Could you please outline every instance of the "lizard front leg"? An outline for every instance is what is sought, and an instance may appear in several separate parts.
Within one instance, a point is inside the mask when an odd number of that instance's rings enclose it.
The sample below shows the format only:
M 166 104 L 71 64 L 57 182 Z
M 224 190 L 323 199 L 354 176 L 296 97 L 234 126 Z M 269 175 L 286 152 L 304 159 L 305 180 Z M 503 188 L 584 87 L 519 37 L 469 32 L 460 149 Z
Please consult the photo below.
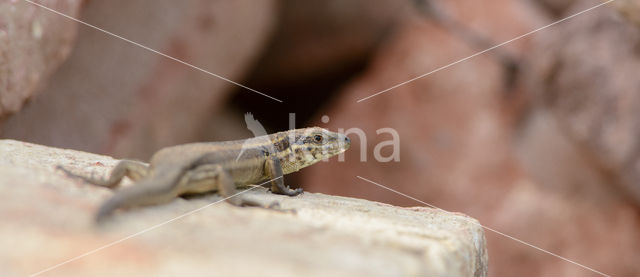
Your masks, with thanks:
M 271 190 L 273 193 L 286 195 L 291 196 L 295 196 L 300 194 L 304 191 L 301 187 L 293 190 L 286 186 L 284 184 L 282 167 L 281 166 L 280 161 L 277 157 L 273 156 L 266 160 L 265 165 L 265 172 L 269 179 L 271 179 Z
M 134 182 L 138 181 L 148 175 L 149 167 L 147 164 L 141 162 L 130 160 L 121 160 L 112 171 L 110 175 L 107 179 L 90 177 L 80 175 L 76 174 L 61 166 L 57 166 L 57 168 L 66 174 L 71 177 L 80 179 L 84 181 L 95 185 L 113 188 L 117 187 L 125 176 L 129 177 Z

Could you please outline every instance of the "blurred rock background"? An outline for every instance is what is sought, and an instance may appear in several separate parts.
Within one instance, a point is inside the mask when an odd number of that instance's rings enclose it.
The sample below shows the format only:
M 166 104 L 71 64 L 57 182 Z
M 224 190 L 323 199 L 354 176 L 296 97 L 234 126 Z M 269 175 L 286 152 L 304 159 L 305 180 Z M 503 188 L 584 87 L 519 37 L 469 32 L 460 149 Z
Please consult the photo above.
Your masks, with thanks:
M 640 0 L 620 0 L 367 100 L 355 101 L 600 3 L 596 1 L 550 0 L 435 1 L 336 0 L 182 1 L 43 1 L 39 3 L 282 100 L 282 104 L 22 1 L 0 1 L 0 137 L 123 157 L 146 159 L 160 147 L 193 141 L 237 139 L 250 136 L 242 120 L 243 113 L 252 111 L 271 133 L 287 129 L 289 113 L 296 113 L 296 126 L 316 125 L 332 129 L 360 128 L 366 135 L 366 142 L 353 135 L 353 144 L 343 163 L 335 160 L 306 169 L 287 180 L 310 191 L 363 198 L 404 206 L 416 206 L 421 204 L 355 178 L 357 174 L 447 210 L 463 212 L 500 231 L 613 276 L 637 276 L 640 272 L 640 139 Z M 489 276 L 584 276 L 592 273 L 575 265 L 488 231 Z M 392 138 L 388 133 L 376 134 L 380 128 L 394 128 L 400 137 L 400 162 L 378 162 L 374 157 L 375 146 Z M 382 150 L 383 157 L 391 154 L 391 147 Z M 368 159 L 359 161 L 364 149 Z M 320 120 L 327 114 L 329 123 Z

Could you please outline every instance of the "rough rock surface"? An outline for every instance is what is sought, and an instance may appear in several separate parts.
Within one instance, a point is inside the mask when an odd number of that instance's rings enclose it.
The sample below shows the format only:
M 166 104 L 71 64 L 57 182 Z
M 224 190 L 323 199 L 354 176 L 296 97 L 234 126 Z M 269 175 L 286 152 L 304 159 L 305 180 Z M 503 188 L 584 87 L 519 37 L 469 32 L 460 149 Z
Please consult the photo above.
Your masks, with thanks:
M 529 75 L 536 102 L 553 113 L 567 136 L 583 148 L 585 154 L 597 164 L 601 170 L 610 176 L 612 184 L 619 183 L 640 208 L 640 124 L 640 101 L 638 71 L 640 67 L 640 55 L 638 51 L 640 43 L 640 25 L 636 25 L 624 18 L 611 7 L 598 9 L 561 25 L 553 32 L 546 33 L 540 37 L 532 60 L 534 74 Z M 577 10 L 593 5 L 597 2 L 579 4 Z
M 34 95 L 36 91 L 50 74 L 68 55 L 71 50 L 77 27 L 72 21 L 24 1 L 0 1 L 0 119 L 20 110 L 24 103 Z M 70 16 L 77 16 L 83 0 L 49 0 L 40 2 Z
M 52 77 L 46 89 L 20 113 L 9 119 L 0 131 L 3 137 L 84 150 L 96 153 L 107 153 L 120 157 L 147 158 L 157 149 L 165 146 L 200 140 L 214 133 L 218 139 L 233 139 L 234 131 L 226 128 L 224 132 L 214 130 L 211 118 L 220 118 L 225 109 L 222 104 L 233 87 L 230 83 L 166 58 L 94 29 L 83 26 L 80 30 L 75 48 L 68 60 Z M 83 10 L 81 19 L 96 26 L 232 80 L 241 78 L 270 34 L 275 14 L 275 2 L 271 0 L 216 1 L 202 0 L 177 1 L 165 0 L 151 0 L 139 1 L 115 0 L 111 1 L 89 1 Z M 261 101 L 274 101 L 257 95 Z
M 228 276 L 487 276 L 487 255 L 483 231 L 476 220 L 461 214 L 426 208 L 400 208 L 370 201 L 311 193 L 295 197 L 273 195 L 260 188 L 245 193 L 257 201 L 278 201 L 283 209 L 295 209 L 296 213 L 250 208 L 238 208 L 222 202 L 155 228 L 150 227 L 219 200 L 218 196 L 212 194 L 186 200 L 181 198 L 164 205 L 136 209 L 120 213 L 108 224 L 99 229 L 92 221 L 97 206 L 112 194 L 108 189 L 92 186 L 69 178 L 54 168 L 61 163 L 79 173 L 104 175 L 118 162 L 112 158 L 70 150 L 65 150 L 4 139 L 0 143 L 0 242 L 0 276 L 21 276 L 34 273 L 140 231 L 147 230 L 139 235 L 51 270 L 42 276 L 139 276 L 144 275 L 163 276 L 212 274 Z

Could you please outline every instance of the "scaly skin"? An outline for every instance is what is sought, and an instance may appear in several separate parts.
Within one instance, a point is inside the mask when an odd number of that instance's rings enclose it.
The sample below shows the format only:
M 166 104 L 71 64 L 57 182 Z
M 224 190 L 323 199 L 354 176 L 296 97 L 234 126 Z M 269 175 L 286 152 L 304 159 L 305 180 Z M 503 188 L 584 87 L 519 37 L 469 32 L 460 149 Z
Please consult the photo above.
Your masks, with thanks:
M 245 200 L 237 196 L 232 197 L 238 188 L 270 180 L 272 193 L 294 196 L 302 193 L 302 189 L 293 190 L 284 185 L 283 175 L 296 171 L 343 152 L 349 148 L 351 142 L 345 135 L 328 131 L 318 127 L 312 127 L 281 132 L 249 139 L 233 141 L 194 143 L 169 147 L 162 149 L 152 156 L 149 165 L 137 161 L 123 160 L 118 163 L 108 179 L 98 179 L 77 175 L 64 168 L 58 167 L 69 175 L 93 184 L 113 188 L 118 186 L 122 178 L 126 176 L 133 180 L 135 184 L 119 191 L 102 205 L 97 214 L 97 220 L 101 221 L 118 209 L 138 206 L 158 204 L 169 201 L 183 194 L 202 193 L 212 191 L 216 191 L 233 205 L 263 206 L 257 203 Z

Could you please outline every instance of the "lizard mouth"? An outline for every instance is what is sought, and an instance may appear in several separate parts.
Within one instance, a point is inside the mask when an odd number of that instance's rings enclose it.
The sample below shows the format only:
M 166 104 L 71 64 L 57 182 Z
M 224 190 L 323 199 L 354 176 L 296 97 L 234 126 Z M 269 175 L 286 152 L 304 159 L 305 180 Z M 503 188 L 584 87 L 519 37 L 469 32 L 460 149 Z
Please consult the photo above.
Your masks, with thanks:
M 325 148 L 325 154 L 329 154 L 326 156 L 331 156 L 339 154 L 346 151 L 346 150 L 350 148 L 351 141 L 350 140 L 346 135 L 342 134 L 338 134 L 336 141 L 337 143 L 328 147 L 329 148 Z

